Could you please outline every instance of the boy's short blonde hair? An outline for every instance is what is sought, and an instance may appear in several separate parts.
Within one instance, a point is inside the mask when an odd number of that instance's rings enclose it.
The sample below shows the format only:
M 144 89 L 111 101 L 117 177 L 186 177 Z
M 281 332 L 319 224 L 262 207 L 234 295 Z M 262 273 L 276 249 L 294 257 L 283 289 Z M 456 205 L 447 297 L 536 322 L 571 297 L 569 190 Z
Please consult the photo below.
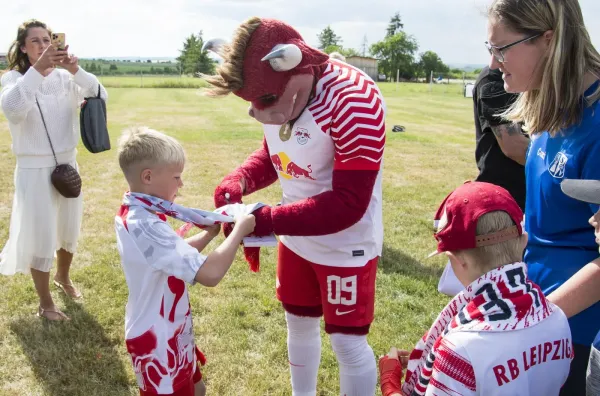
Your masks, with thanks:
M 522 238 L 521 237 L 494 244 L 460 251 L 456 253 L 469 255 L 477 265 L 483 270 L 487 271 L 505 265 L 522 261 L 523 257 L 523 251 Z M 509 214 L 503 211 L 494 211 L 483 215 L 477 220 L 476 235 L 479 236 L 496 233 L 507 229 L 515 225 Z
M 185 153 L 180 143 L 175 139 L 161 132 L 145 127 L 133 127 L 124 130 L 119 142 L 118 153 L 119 164 L 126 178 L 129 183 L 136 181 L 143 169 L 165 166 L 174 165 L 183 167 L 185 163 Z

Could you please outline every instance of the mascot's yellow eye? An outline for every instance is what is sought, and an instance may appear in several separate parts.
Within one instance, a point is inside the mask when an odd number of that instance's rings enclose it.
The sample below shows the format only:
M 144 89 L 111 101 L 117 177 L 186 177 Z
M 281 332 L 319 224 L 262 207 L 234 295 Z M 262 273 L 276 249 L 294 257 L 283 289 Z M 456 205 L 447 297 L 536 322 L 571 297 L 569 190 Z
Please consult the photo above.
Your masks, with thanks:
M 277 99 L 277 96 L 273 94 L 269 94 L 261 97 L 259 99 L 262 104 L 267 105 L 274 103 Z

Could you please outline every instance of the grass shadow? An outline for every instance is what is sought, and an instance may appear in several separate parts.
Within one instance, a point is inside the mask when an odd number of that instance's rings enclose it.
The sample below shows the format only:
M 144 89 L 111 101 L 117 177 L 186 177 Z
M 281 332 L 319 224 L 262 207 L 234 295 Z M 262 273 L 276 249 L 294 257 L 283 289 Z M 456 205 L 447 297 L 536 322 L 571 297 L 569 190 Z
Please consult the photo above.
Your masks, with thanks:
M 77 396 L 106 395 L 106 389 L 111 389 L 110 395 L 118 396 L 130 395 L 130 384 L 123 364 L 116 352 L 121 346 L 118 340 L 111 339 L 105 332 L 94 316 L 87 312 L 83 306 L 63 296 L 64 302 L 64 312 L 72 318 L 69 322 L 51 322 L 35 317 L 18 318 L 9 325 L 11 332 L 15 334 L 21 346 L 23 352 L 29 360 L 33 372 L 48 396 Z
M 444 268 L 440 268 L 435 265 L 428 266 L 399 250 L 387 244 L 384 244 L 382 256 L 378 264 L 378 268 L 384 273 L 389 274 L 396 274 L 418 279 L 425 282 L 432 282 L 437 283 L 440 278 Z

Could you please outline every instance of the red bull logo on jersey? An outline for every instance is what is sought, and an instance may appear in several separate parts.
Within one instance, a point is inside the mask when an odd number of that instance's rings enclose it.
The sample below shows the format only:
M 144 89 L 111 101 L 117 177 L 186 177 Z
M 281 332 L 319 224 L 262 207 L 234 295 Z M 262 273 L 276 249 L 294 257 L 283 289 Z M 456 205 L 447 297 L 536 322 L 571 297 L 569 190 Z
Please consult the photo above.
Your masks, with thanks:
M 313 172 L 310 164 L 304 168 L 292 161 L 290 159 L 286 153 L 280 151 L 280 153 L 272 155 L 271 158 L 274 167 L 283 178 L 290 180 L 293 178 L 297 179 L 302 178 L 313 180 L 317 180 L 311 176 L 312 172 Z
M 311 138 L 311 137 L 307 129 L 303 128 L 296 128 L 294 135 L 296 138 L 297 142 L 301 145 L 305 145 Z

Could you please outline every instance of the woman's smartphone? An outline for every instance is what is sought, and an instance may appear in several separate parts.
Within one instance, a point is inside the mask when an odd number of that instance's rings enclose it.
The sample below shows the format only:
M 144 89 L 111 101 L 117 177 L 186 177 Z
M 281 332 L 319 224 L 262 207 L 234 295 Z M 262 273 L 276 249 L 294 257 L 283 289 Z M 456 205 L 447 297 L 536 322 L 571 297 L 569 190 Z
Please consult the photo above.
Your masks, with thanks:
M 65 34 L 63 33 L 52 33 L 52 39 L 51 41 L 53 46 L 60 50 L 64 50 L 66 41 L 65 38 Z

